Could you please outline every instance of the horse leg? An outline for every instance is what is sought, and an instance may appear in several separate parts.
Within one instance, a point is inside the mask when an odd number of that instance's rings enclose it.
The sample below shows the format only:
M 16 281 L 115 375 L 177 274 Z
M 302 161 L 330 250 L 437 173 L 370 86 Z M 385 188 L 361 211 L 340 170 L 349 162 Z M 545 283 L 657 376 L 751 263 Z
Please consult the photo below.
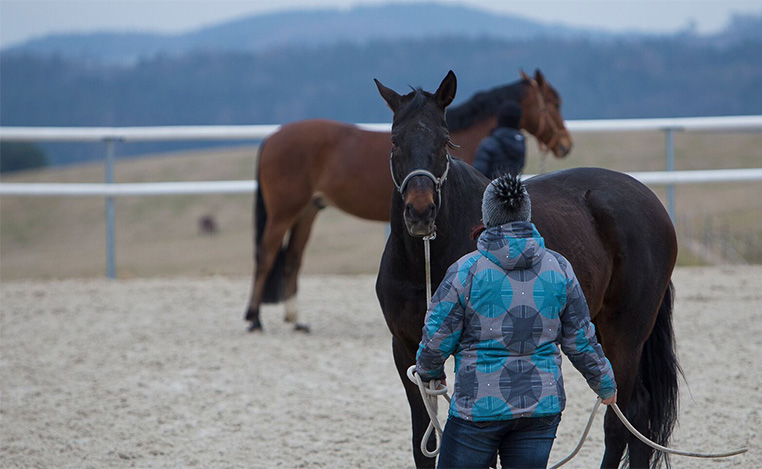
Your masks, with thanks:
M 393 338 L 392 344 L 394 361 L 401 380 L 404 386 L 411 413 L 412 425 L 412 439 L 414 458 L 415 464 L 417 468 L 431 468 L 435 467 L 435 458 L 429 458 L 424 455 L 421 450 L 421 441 L 430 421 L 429 417 L 417 386 L 408 379 L 407 374 L 407 369 L 411 366 L 415 364 L 415 351 L 411 351 L 406 347 L 398 339 Z M 436 444 L 436 439 L 435 432 L 432 432 L 427 443 L 427 450 L 434 451 Z
M 604 420 L 605 440 L 605 452 L 601 467 L 606 468 L 618 468 L 627 450 L 627 457 L 629 461 L 629 467 L 635 469 L 648 468 L 653 450 L 630 433 L 622 423 L 612 409 L 607 409 Z M 649 424 L 648 413 L 648 404 L 649 396 L 647 391 L 641 383 L 626 379 L 620 384 L 620 380 L 617 376 L 617 382 L 619 390 L 618 405 L 630 423 L 642 433 L 648 435 L 647 429 Z M 628 375 L 637 380 L 636 375 L 633 373 Z M 625 373 L 620 371 L 619 377 Z
M 675 341 L 672 317 L 674 290 L 672 283 L 667 279 L 668 285 L 659 301 L 658 309 L 646 308 L 641 311 L 651 314 L 656 309 L 657 313 L 651 328 L 643 345 L 639 365 L 635 391 L 631 400 L 636 402 L 636 408 L 631 410 L 632 424 L 650 439 L 660 445 L 667 446 L 678 416 L 679 387 L 678 382 L 679 375 L 682 371 L 679 365 L 675 348 Z M 629 435 L 629 454 L 631 467 L 646 467 L 650 465 L 657 467 L 663 462 L 669 465 L 668 454 L 656 452 L 649 446 L 639 441 L 634 435 Z
M 309 204 L 301 214 L 291 229 L 286 255 L 285 278 L 286 278 L 285 295 L 286 304 L 285 321 L 294 324 L 296 330 L 308 332 L 309 326 L 298 323 L 297 295 L 298 287 L 298 276 L 306 246 L 310 236 L 312 227 L 319 211 L 323 208 L 318 199 L 313 199 L 313 202 Z
M 601 327 L 601 335 L 607 338 L 610 346 L 604 348 L 607 357 L 611 363 L 616 379 L 618 391 L 617 403 L 629 420 L 632 413 L 631 397 L 634 389 L 640 352 L 640 347 L 636 352 L 628 350 L 626 339 L 621 342 L 611 340 L 611 336 L 606 335 Z M 629 440 L 629 432 L 612 410 L 607 409 L 604 420 L 605 448 L 601 468 L 613 469 L 618 468 L 625 454 Z
M 251 323 L 248 329 L 250 332 L 262 329 L 260 318 L 259 309 L 263 299 L 266 283 L 273 266 L 282 246 L 283 240 L 293 220 L 282 220 L 278 221 L 271 219 L 266 226 L 262 237 L 259 244 L 256 248 L 256 263 L 255 272 L 250 303 L 245 319 Z
M 632 425 L 642 433 L 646 435 L 650 425 L 649 418 L 650 395 L 642 383 L 638 382 L 635 387 L 632 398 L 625 414 Z M 628 456 L 630 467 L 634 469 L 641 468 L 649 468 L 654 449 L 642 442 L 636 437 L 628 432 Z
M 618 392 L 617 404 L 630 422 L 643 434 L 648 434 L 647 392 L 639 380 L 639 369 L 645 341 L 648 336 L 654 315 L 652 310 L 648 314 L 641 307 L 629 308 L 605 307 L 596 318 L 596 326 L 602 347 L 613 368 L 617 384 Z M 643 465 L 642 451 L 634 452 L 633 437 L 611 408 L 607 409 L 604 420 L 605 450 L 601 465 L 602 468 L 618 468 L 627 453 L 631 468 L 648 467 L 649 452 Z
M 661 416 L 655 415 L 650 402 L 652 398 L 651 391 L 644 384 L 643 374 L 644 360 L 648 360 L 645 351 L 647 342 L 651 342 L 648 328 L 639 327 L 635 324 L 623 323 L 624 318 L 646 318 L 653 317 L 653 312 L 640 313 L 630 310 L 616 315 L 617 319 L 609 321 L 603 320 L 599 321 L 602 346 L 613 367 L 618 387 L 618 405 L 631 424 L 644 435 L 654 438 L 653 422 L 660 421 Z M 648 468 L 654 451 L 630 433 L 612 410 L 608 409 L 604 420 L 605 440 L 606 447 L 601 467 L 608 468 L 619 467 L 626 449 L 630 468 Z M 649 326 L 651 321 L 645 321 Z M 648 309 L 639 311 L 653 311 Z

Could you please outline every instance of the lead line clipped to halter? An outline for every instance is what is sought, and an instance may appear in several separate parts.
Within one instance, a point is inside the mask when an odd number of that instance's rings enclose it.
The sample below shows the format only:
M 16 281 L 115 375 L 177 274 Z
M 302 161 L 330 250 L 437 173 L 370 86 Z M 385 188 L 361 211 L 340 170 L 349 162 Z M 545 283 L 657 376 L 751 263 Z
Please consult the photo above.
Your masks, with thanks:
M 447 392 L 447 387 L 442 385 L 440 380 L 430 380 L 427 387 L 415 371 L 416 366 L 412 365 L 407 371 L 408 378 L 418 386 L 421 396 L 430 419 L 429 424 L 421 441 L 421 450 L 424 455 L 431 458 L 436 457 L 440 450 L 441 438 L 443 431 L 437 415 L 438 409 L 438 397 L 443 396 L 450 404 L 451 398 Z M 650 440 L 639 432 L 628 420 L 616 403 L 611 405 L 617 416 L 629 431 L 641 441 L 656 450 L 671 454 L 699 458 L 722 458 L 734 456 L 748 451 L 747 446 L 737 449 L 721 453 L 702 453 L 685 451 L 673 449 L 660 445 Z M 576 456 L 581 449 L 588 435 L 596 414 L 603 400 L 598 397 L 579 442 L 572 452 L 564 458 L 549 468 L 555 469 L 564 465 Z M 436 230 L 428 236 L 423 237 L 424 245 L 426 280 L 426 302 L 427 308 L 431 301 L 430 248 L 430 241 L 436 239 Z M 428 451 L 426 443 L 435 429 L 437 434 L 437 441 L 434 451 Z
M 410 380 L 418 386 L 424 404 L 430 419 L 429 425 L 428 425 L 421 442 L 421 450 L 424 455 L 432 458 L 438 455 L 440 448 L 441 438 L 443 431 L 437 415 L 438 409 L 438 397 L 443 395 L 449 404 L 451 398 L 447 393 L 447 387 L 442 385 L 440 380 L 430 380 L 427 387 L 415 372 L 415 364 L 407 369 L 407 375 Z M 425 262 L 426 284 L 426 303 L 427 307 L 431 303 L 432 291 L 430 265 L 430 241 L 436 239 L 436 230 L 429 235 L 423 237 L 424 245 Z M 435 429 L 437 442 L 434 451 L 429 451 L 427 447 L 427 443 L 431 435 Z

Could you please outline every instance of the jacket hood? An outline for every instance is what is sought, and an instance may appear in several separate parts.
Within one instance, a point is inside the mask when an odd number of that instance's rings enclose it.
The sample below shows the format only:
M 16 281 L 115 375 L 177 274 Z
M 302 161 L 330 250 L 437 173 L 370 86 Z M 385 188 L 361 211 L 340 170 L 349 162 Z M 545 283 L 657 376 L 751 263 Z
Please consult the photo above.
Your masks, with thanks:
M 479 237 L 477 244 L 478 251 L 491 261 L 505 270 L 528 269 L 540 262 L 546 251 L 544 239 L 540 235 L 535 226 L 531 222 L 518 221 L 486 229 Z

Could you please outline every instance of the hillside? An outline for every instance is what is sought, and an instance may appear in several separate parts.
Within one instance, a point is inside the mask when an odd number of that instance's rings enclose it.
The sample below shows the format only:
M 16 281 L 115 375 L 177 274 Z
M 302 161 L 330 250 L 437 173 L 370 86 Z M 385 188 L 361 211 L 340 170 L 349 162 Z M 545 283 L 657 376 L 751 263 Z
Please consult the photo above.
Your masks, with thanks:
M 584 37 L 607 38 L 612 34 L 555 24 L 548 24 L 519 17 L 493 13 L 470 7 L 430 2 L 357 6 L 347 9 L 316 8 L 309 10 L 287 10 L 250 16 L 173 35 L 101 32 L 88 34 L 59 34 L 37 38 L 2 50 L 9 54 L 21 54 L 124 65 L 158 56 L 175 57 L 203 51 L 247 53 L 306 46 L 311 47 L 333 45 L 340 43 L 363 44 L 372 41 L 402 40 L 452 36 L 468 38 L 488 37 L 505 39 L 558 38 Z
M 434 88 L 450 68 L 459 76 L 456 103 L 466 100 L 475 92 L 517 80 L 519 70 L 541 68 L 563 98 L 564 116 L 569 119 L 705 116 L 717 115 L 762 114 L 762 96 L 757 89 L 762 80 L 762 42 L 741 44 L 723 50 L 670 38 L 637 42 L 596 43 L 587 40 L 571 41 L 541 40 L 529 42 L 509 42 L 493 39 L 446 38 L 416 41 L 374 42 L 363 45 L 336 45 L 315 50 L 291 49 L 276 53 L 244 54 L 204 53 L 181 58 L 158 58 L 127 67 L 84 66 L 59 58 L 0 56 L 0 123 L 5 126 L 109 126 L 271 124 L 316 117 L 352 122 L 386 122 L 391 118 L 372 82 L 373 77 L 398 90 L 410 85 Z M 101 146 L 47 144 L 45 148 L 53 165 L 103 157 Z M 118 147 L 122 155 L 141 154 L 179 148 L 170 144 L 127 144 Z
M 112 126 L 274 124 L 315 117 L 351 122 L 387 122 L 390 117 L 371 80 L 376 77 L 396 90 L 411 86 L 435 87 L 450 68 L 458 75 L 457 103 L 482 90 L 517 80 L 520 68 L 530 72 L 539 67 L 562 95 L 566 119 L 584 119 L 762 114 L 762 95 L 757 91 L 762 79 L 762 17 L 738 17 L 725 31 L 713 36 L 696 36 L 687 32 L 669 36 L 635 35 L 607 35 L 505 17 L 463 7 L 426 4 L 412 5 L 281 13 L 246 18 L 170 37 L 149 36 L 130 33 L 54 37 L 28 43 L 0 52 L 0 126 Z M 44 144 L 52 166 L 102 158 L 101 145 Z M 120 156 L 134 155 L 200 147 L 200 143 L 152 143 L 119 145 Z
M 199 276 L 217 274 L 250 276 L 253 270 L 252 249 L 252 195 L 209 195 L 120 198 L 116 204 L 117 232 L 117 273 L 118 277 Z M 0 198 L 0 279 L 95 277 L 105 275 L 104 201 L 100 198 L 4 197 Z M 753 183 L 677 187 L 677 226 L 680 236 L 680 263 L 745 262 L 762 263 L 762 185 Z M 307 273 L 355 274 L 376 272 L 385 240 L 385 224 L 355 219 L 330 208 L 320 214 L 307 251 L 304 268 Z M 244 148 L 120 160 L 116 167 L 116 182 L 185 181 L 238 179 L 253 179 L 256 148 Z M 565 160 L 548 159 L 549 171 L 575 166 L 601 166 L 624 171 L 662 170 L 664 166 L 663 134 L 656 133 L 608 134 L 576 134 L 574 152 Z M 762 158 L 762 134 L 710 134 L 677 134 L 676 139 L 677 169 L 708 169 L 758 167 Z M 0 182 L 102 182 L 103 165 L 91 165 L 22 173 L 0 178 Z M 199 217 L 212 215 L 220 229 L 216 235 L 199 234 Z M 527 173 L 537 173 L 540 161 L 533 141 L 529 146 Z M 665 189 L 659 188 L 654 191 L 665 201 Z

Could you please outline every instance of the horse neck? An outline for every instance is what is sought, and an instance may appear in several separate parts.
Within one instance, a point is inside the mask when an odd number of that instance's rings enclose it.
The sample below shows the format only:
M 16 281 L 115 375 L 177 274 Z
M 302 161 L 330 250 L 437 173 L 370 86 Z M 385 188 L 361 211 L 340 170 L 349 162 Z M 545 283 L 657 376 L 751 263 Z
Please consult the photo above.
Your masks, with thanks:
M 497 126 L 497 113 L 503 103 L 510 101 L 520 104 L 524 97 L 528 83 L 524 79 L 474 95 L 467 101 L 455 107 L 449 109 L 447 113 L 447 121 L 453 143 L 461 147 L 452 151 L 454 155 L 468 163 L 472 163 L 478 146 L 482 139 L 486 137 Z
M 477 149 L 481 141 L 497 126 L 496 116 L 491 116 L 469 127 L 456 132 L 451 132 L 451 139 L 454 144 L 458 145 L 458 148 L 452 150 L 452 155 L 457 157 L 470 164 L 473 163 Z

